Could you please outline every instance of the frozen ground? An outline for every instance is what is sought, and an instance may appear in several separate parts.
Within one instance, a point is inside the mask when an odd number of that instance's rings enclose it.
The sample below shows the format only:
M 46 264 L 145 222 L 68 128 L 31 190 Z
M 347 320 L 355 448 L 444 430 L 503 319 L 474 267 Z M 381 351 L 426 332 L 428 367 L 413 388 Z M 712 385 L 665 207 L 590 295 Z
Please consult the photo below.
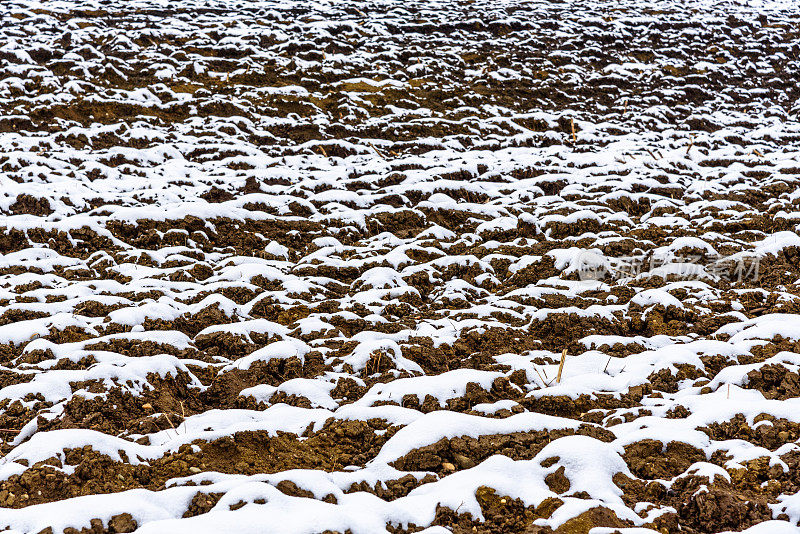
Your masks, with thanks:
M 6 1 L 0 7 L 0 527 L 24 533 L 181 532 L 500 533 L 795 532 L 800 518 L 800 124 L 800 24 L 792 1 L 307 1 Z

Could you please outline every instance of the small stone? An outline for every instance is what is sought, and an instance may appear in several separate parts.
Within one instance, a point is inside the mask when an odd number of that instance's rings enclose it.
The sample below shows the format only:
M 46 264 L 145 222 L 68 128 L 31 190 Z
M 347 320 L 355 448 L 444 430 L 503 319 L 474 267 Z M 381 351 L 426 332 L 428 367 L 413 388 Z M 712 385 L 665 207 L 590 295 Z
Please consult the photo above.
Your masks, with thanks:
M 791 436 L 789 432 L 785 431 L 782 431 L 778 433 L 778 437 L 780 441 L 785 443 L 789 441 L 790 441 Z
M 142 405 L 142 409 L 149 411 L 153 410 L 153 406 L 149 403 L 146 403 Z
M 444 462 L 443 461 L 442 466 L 445 471 L 451 471 L 449 472 L 455 471 L 456 468 L 455 467 L 452 463 L 448 462 Z
M 200 468 L 196 466 L 193 466 L 189 468 L 190 473 L 195 474 L 201 473 L 202 472 Z
M 453 457 L 458 466 L 463 469 L 468 469 L 475 466 L 475 463 L 468 457 L 464 455 L 459 454 L 455 454 Z

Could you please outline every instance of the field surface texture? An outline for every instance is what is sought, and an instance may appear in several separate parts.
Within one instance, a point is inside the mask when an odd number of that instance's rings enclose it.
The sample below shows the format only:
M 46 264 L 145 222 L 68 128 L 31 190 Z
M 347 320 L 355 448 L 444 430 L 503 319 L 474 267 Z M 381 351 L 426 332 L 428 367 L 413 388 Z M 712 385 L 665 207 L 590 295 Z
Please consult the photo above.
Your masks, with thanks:
M 3 0 L 0 4 L 0 528 L 17 534 L 184 533 L 589 533 L 787 533 L 800 531 L 800 71 L 800 8 L 794 1 L 694 0 L 463 1 Z

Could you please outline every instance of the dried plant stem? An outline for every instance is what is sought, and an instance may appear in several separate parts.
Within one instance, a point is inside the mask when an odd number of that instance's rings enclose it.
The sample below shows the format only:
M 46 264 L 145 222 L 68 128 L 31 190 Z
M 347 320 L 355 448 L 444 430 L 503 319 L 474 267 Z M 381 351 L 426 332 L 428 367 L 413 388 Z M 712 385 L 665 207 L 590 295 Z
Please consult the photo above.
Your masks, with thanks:
M 534 369 L 536 373 L 539 377 L 542 382 L 543 387 L 544 386 L 547 386 L 548 384 L 542 376 L 538 369 L 534 367 Z
M 386 159 L 380 151 L 375 147 L 373 143 L 369 142 L 368 143 L 368 144 L 375 152 L 380 158 L 385 160 Z
M 174 432 L 176 437 L 178 436 L 178 433 L 176 428 L 173 424 L 166 412 L 163 413 L 163 414 Z
M 563 369 L 566 358 L 567 353 L 567 349 L 565 348 L 562 353 L 560 362 L 557 374 L 556 381 L 558 383 L 560 383 Z

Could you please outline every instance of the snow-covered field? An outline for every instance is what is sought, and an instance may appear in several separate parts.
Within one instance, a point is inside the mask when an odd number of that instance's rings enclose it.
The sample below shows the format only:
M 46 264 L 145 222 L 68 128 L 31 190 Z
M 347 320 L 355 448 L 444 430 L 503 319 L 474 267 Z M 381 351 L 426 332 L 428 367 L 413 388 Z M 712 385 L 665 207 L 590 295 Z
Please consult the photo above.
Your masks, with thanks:
M 800 25 L 795 1 L 741 0 L 374 0 L 368 1 L 232 0 L 4 0 L 0 9 L 0 527 L 16 533 L 406 533 L 485 532 L 490 533 L 796 532 L 800 521 L 800 229 Z

